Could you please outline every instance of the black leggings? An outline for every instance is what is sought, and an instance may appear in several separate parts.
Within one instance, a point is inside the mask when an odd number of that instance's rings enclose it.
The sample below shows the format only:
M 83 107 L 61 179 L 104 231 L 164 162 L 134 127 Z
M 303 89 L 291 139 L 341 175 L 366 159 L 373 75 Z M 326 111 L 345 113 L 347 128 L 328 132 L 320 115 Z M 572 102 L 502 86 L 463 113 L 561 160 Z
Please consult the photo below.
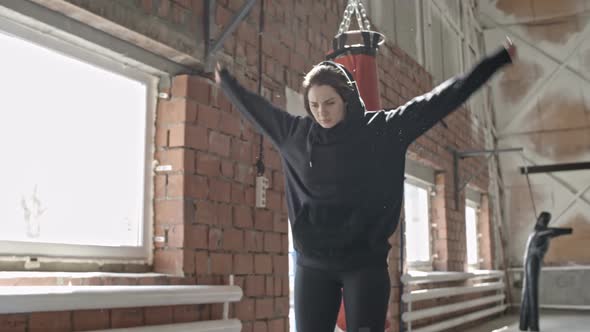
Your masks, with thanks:
M 333 332 L 335 326 L 343 292 L 346 316 L 347 332 L 383 332 L 384 328 L 390 292 L 390 280 L 387 266 L 377 267 L 370 267 L 341 272 L 327 271 L 298 266 L 296 270 L 294 292 L 295 314 L 295 324 L 298 332 Z

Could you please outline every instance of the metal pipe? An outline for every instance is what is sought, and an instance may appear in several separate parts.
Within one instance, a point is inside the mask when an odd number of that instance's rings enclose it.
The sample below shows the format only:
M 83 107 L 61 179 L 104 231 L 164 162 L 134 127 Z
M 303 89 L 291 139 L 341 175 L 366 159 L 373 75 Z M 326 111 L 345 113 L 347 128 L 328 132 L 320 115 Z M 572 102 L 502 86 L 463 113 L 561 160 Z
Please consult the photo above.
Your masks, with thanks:
M 490 153 L 514 152 L 521 152 L 525 150 L 522 148 L 500 148 L 502 149 L 484 150 L 469 150 L 461 152 L 458 152 L 459 157 L 462 158 L 479 156 L 484 155 Z
M 544 174 L 562 186 L 573 195 L 577 194 L 577 189 L 567 182 L 556 175 L 552 173 L 550 173 Z M 586 204 L 587 208 L 590 208 L 590 201 L 585 198 L 586 197 L 580 197 L 580 200 Z M 528 162 L 533 165 L 536 166 L 533 161 L 529 158 L 527 158 L 523 153 L 522 156 L 526 162 Z
M 581 162 L 577 163 L 568 163 L 545 165 L 541 165 L 524 167 L 520 167 L 520 173 L 523 174 L 541 173 L 558 172 L 565 171 L 588 170 L 590 169 L 590 162 Z
M 402 319 L 404 322 L 408 322 L 431 317 L 450 313 L 466 309 L 474 308 L 482 305 L 502 301 L 505 297 L 504 293 L 499 295 L 488 296 L 480 298 L 473 300 L 445 305 L 411 312 L 407 312 L 402 315 Z
M 496 290 L 503 289 L 505 283 L 501 282 L 483 283 L 471 286 L 441 288 L 424 290 L 418 290 L 407 293 L 402 296 L 402 301 L 407 303 L 409 301 L 417 301 L 433 299 L 444 297 L 452 296 Z
M 429 300 L 451 296 L 483 292 L 496 291 L 502 291 L 505 285 L 502 281 L 503 275 L 503 271 L 491 270 L 482 270 L 470 272 L 414 272 L 402 275 L 402 284 L 417 284 L 426 282 L 431 283 L 454 281 L 496 278 L 501 280 L 498 282 L 484 283 L 460 287 L 452 287 L 429 289 L 423 289 L 404 294 L 400 303 L 400 308 L 403 302 L 407 304 L 407 312 L 401 315 L 400 322 L 405 322 L 408 328 L 408 331 L 412 331 L 412 322 L 413 321 L 459 311 L 504 300 L 506 295 L 502 293 L 483 297 L 415 311 L 412 311 L 412 304 L 416 301 Z M 430 325 L 413 330 L 416 332 L 431 332 L 440 331 L 505 310 L 505 305 L 500 304 L 492 308 L 487 308 L 458 317 L 449 319 Z
M 229 303 L 227 300 L 223 305 L 223 319 L 227 320 L 229 317 Z M 234 276 L 232 273 L 229 277 L 229 286 L 233 286 L 234 284 Z
M 488 316 L 502 312 L 506 309 L 506 305 L 501 305 L 489 309 L 478 311 L 452 319 L 446 320 L 436 324 L 431 325 L 421 328 L 414 330 L 414 332 L 436 332 L 450 329 L 450 328 Z
M 216 52 L 220 49 L 224 42 L 230 34 L 234 32 L 237 27 L 248 14 L 254 5 L 257 0 L 250 0 L 245 3 L 234 17 L 230 23 L 224 30 L 219 37 L 212 46 L 207 52 L 207 60 Z M 212 13 L 208 13 L 209 15 Z

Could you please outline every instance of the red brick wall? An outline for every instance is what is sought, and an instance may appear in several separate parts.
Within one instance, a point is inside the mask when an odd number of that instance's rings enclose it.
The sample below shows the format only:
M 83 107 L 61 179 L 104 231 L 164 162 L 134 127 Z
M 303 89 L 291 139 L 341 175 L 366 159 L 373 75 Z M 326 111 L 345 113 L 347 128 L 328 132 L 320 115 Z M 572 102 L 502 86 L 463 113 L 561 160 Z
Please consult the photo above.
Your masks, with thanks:
M 166 237 L 166 242 L 154 244 L 154 271 L 180 276 L 150 280 L 151 284 L 227 284 L 229 274 L 235 275 L 235 282 L 244 289 L 244 299 L 231 307 L 230 315 L 243 321 L 243 331 L 283 332 L 288 330 L 288 228 L 282 172 L 278 152 L 265 139 L 264 150 L 267 177 L 270 181 L 267 210 L 254 208 L 255 159 L 258 154 L 259 136 L 237 113 L 207 76 L 183 76 L 174 77 L 171 88 L 171 99 L 158 101 L 155 144 L 157 150 L 155 158 L 162 165 L 172 165 L 172 171 L 155 175 L 155 235 Z M 285 86 L 299 91 L 303 75 L 314 64 L 322 60 L 339 23 L 344 6 L 344 1 L 265 0 L 266 23 L 263 47 L 263 95 L 279 106 L 286 107 Z M 459 210 L 454 208 L 452 156 L 447 147 L 463 150 L 483 147 L 483 130 L 471 133 L 471 119 L 466 110 L 459 110 L 445 120 L 449 128 L 438 125 L 411 145 L 409 157 L 437 170 L 436 196 L 433 202 L 433 218 L 437 225 L 435 237 L 436 269 L 462 271 L 465 260 L 464 195 L 460 195 Z M 88 328 L 118 327 L 215 318 L 220 316 L 220 306 L 195 306 L 127 309 L 123 310 L 61 312 L 64 317 L 38 314 L 0 315 L 0 330 L 29 331 L 40 324 L 64 324 L 63 329 L 85 330 L 81 317 L 88 317 Z M 387 107 L 395 107 L 432 88 L 432 78 L 421 66 L 395 46 L 387 44 L 379 52 L 378 60 L 382 104 Z M 254 90 L 257 82 L 257 46 L 259 1 L 248 17 L 225 43 L 219 58 L 242 83 Z M 164 24 L 174 24 L 172 8 L 181 7 L 180 11 L 202 16 L 202 0 L 184 1 L 148 1 L 136 1 L 138 11 L 157 13 Z M 399 231 L 391 239 L 393 246 L 389 264 L 392 277 L 392 291 L 389 316 L 393 330 L 397 330 L 399 314 Z M 244 1 L 217 0 L 216 18 L 220 32 Z M 459 173 L 464 180 L 468 171 L 473 171 L 482 160 L 462 160 Z M 485 192 L 488 179 L 485 171 L 471 183 Z M 122 284 L 140 284 L 136 278 L 116 281 Z
M 482 235 L 479 242 L 479 255 L 483 261 L 479 266 L 483 269 L 494 269 L 495 249 L 493 239 L 494 235 L 492 225 L 492 221 L 494 217 L 492 211 L 491 203 L 488 195 L 482 195 L 482 197 L 478 219 L 478 232 Z
M 235 316 L 243 321 L 245 331 L 253 327 L 272 326 L 274 332 L 287 330 L 288 304 L 288 252 L 287 220 L 280 163 L 277 152 L 265 143 L 266 174 L 270 180 L 267 209 L 255 209 L 254 204 L 255 162 L 258 151 L 259 136 L 242 119 L 208 78 L 180 76 L 173 79 L 171 100 L 159 102 L 157 128 L 157 158 L 161 164 L 175 163 L 172 172 L 157 176 L 156 217 L 155 222 L 157 235 L 168 234 L 168 242 L 156 247 L 154 266 L 156 272 L 179 274 L 194 277 L 197 284 L 211 284 L 218 280 L 227 281 L 229 275 L 234 273 L 236 282 L 244 291 L 244 299 L 234 307 Z M 171 204 L 177 208 L 167 209 L 166 204 Z

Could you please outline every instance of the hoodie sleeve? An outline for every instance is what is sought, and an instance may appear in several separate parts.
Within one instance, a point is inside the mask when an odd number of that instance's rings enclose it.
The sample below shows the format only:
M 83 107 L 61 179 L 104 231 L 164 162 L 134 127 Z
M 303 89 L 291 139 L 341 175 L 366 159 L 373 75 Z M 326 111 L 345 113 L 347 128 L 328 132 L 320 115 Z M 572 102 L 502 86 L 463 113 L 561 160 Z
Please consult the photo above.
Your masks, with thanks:
M 428 93 L 413 99 L 404 105 L 394 110 L 387 112 L 386 119 L 388 123 L 395 124 L 400 131 L 402 141 L 408 145 L 461 105 L 477 90 L 499 69 L 506 64 L 511 63 L 511 59 L 506 49 L 503 47 L 491 55 L 483 59 L 466 74 L 459 75 L 444 82 Z
M 277 147 L 281 146 L 284 141 L 293 131 L 299 117 L 294 116 L 270 103 L 269 101 L 255 93 L 252 92 L 240 85 L 237 81 L 225 68 L 220 71 L 220 86 L 228 98 L 236 107 L 240 113 L 262 133 L 270 139 Z

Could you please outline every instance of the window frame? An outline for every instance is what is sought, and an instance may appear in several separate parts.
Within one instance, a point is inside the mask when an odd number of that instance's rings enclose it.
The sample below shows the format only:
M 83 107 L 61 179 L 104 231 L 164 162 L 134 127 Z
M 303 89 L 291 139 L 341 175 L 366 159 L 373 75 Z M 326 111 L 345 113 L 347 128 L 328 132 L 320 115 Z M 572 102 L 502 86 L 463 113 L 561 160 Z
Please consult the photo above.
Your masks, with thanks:
M 441 28 L 447 28 L 457 35 L 459 47 L 457 51 L 459 58 L 459 72 L 451 74 L 449 77 L 445 77 L 444 59 L 442 62 L 443 66 L 442 70 L 443 74 L 439 82 L 433 75 L 433 83 L 436 85 L 466 70 L 465 49 L 467 46 L 466 35 L 463 31 L 465 24 L 465 2 L 458 2 L 459 6 L 459 22 L 456 22 L 445 3 L 431 0 L 424 0 L 423 9 L 424 48 L 425 60 L 424 64 L 428 73 L 433 73 L 433 64 L 434 56 L 432 50 L 432 43 L 433 39 L 432 30 L 432 21 L 433 15 L 437 15 L 441 23 Z
M 55 262 L 96 263 L 100 264 L 111 263 L 122 263 L 151 264 L 153 244 L 152 239 L 154 229 L 153 222 L 154 183 L 152 166 L 155 150 L 155 114 L 160 80 L 165 74 L 154 68 L 146 70 L 147 66 L 137 66 L 135 61 L 122 57 L 118 58 L 106 49 L 102 53 L 99 46 L 81 42 L 77 43 L 77 38 L 63 38 L 63 31 L 46 31 L 41 27 L 34 27 L 0 14 L 0 31 L 35 44 L 61 54 L 90 64 L 97 67 L 129 78 L 146 85 L 146 99 L 144 143 L 143 192 L 143 223 L 139 225 L 142 242 L 141 246 L 127 246 L 111 247 L 95 245 L 81 245 L 9 241 L 0 241 L 0 264 L 4 265 L 8 264 L 13 265 L 15 261 L 25 263 L 25 269 L 30 261 L 45 262 Z M 38 263 L 31 264 L 31 268 L 39 268 Z
M 399 33 L 396 23 L 396 17 L 398 9 L 397 4 L 395 1 L 391 4 L 392 8 L 391 7 L 392 13 L 389 13 L 394 20 L 388 20 L 386 24 L 392 25 L 388 27 L 380 26 L 384 24 L 381 20 L 381 18 L 377 18 L 375 12 L 378 9 L 374 2 L 382 0 L 362 0 L 363 3 L 371 20 L 371 23 L 377 25 L 383 30 L 388 30 L 386 31 L 381 31 L 387 36 L 385 36 L 391 43 L 396 45 L 419 64 L 423 66 L 425 62 L 424 49 L 424 36 L 423 13 L 423 7 L 422 0 L 418 0 L 412 1 L 415 7 L 416 36 L 415 40 L 416 52 L 416 57 L 407 50 L 400 46 L 398 35 Z M 390 32 L 392 35 L 386 35 Z
M 467 2 L 462 3 L 462 11 L 463 51 L 464 72 L 476 64 L 479 60 L 484 52 L 483 41 L 483 30 L 474 13 L 475 5 L 472 0 Z M 475 92 L 474 96 L 467 101 L 466 105 L 472 112 L 472 118 L 476 125 L 480 125 L 480 118 L 486 111 L 486 103 L 487 93 L 486 89 L 482 89 L 479 91 Z M 471 52 L 474 53 L 472 58 Z

